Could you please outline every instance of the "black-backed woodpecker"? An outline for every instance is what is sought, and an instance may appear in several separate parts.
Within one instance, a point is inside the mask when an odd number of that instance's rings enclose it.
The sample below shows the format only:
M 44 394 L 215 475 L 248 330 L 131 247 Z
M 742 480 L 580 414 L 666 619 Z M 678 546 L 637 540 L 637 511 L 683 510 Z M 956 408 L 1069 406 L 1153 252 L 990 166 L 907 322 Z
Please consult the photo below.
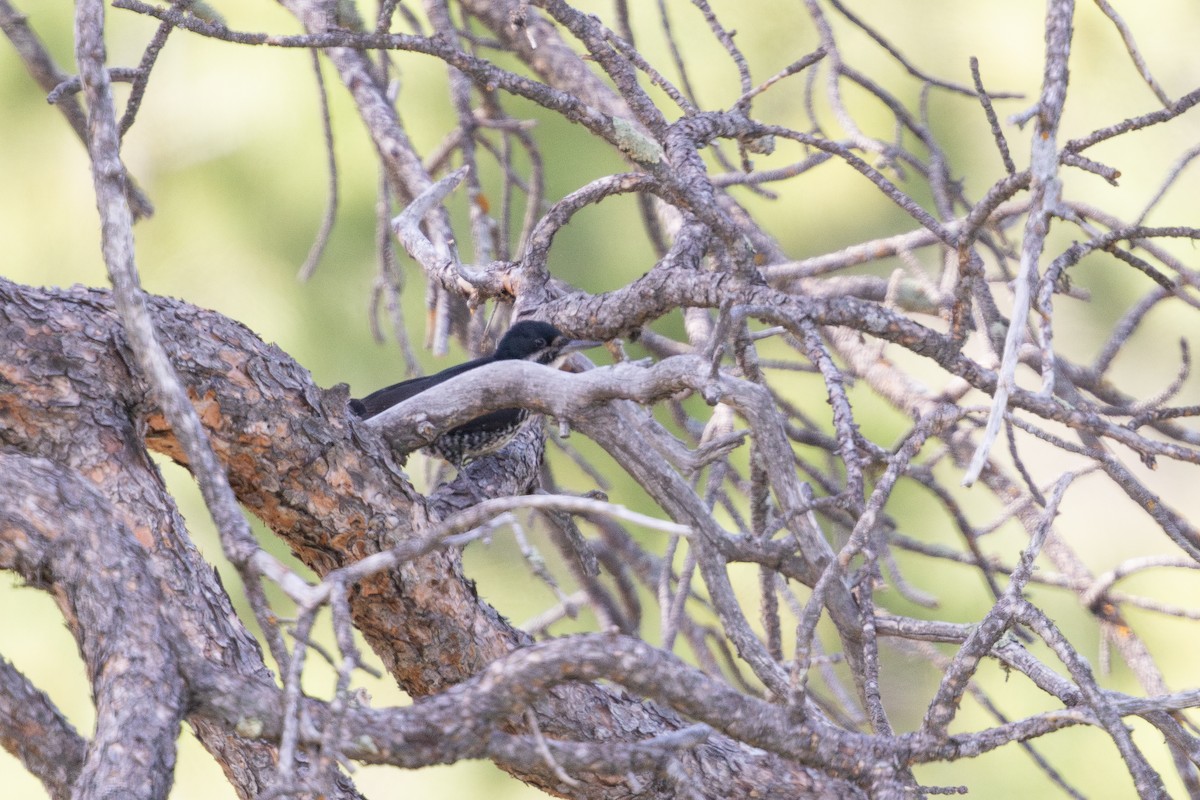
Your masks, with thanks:
M 493 354 L 457 365 L 432 375 L 406 380 L 378 390 L 363 398 L 350 400 L 350 409 L 361 418 L 370 418 L 407 399 L 433 389 L 453 377 L 482 366 L 504 360 L 525 360 L 551 366 L 570 353 L 598 345 L 600 342 L 569 339 L 551 324 L 538 321 L 522 321 L 513 325 L 500 340 Z M 425 449 L 459 467 L 474 459 L 496 452 L 511 440 L 530 413 L 524 408 L 507 408 L 491 412 L 471 420 L 444 433 Z

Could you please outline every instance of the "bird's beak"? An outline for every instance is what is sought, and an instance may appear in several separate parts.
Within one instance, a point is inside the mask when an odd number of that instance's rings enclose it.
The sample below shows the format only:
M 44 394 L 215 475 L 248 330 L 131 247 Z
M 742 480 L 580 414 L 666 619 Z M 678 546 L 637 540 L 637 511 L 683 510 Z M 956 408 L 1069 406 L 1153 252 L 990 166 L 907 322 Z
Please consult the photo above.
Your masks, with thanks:
M 604 341 L 594 340 L 567 340 L 561 347 L 558 354 L 551 364 L 553 368 L 557 369 L 563 366 L 564 361 L 573 353 L 603 345 Z
M 594 340 L 570 340 L 565 343 L 560 351 L 560 355 L 567 355 L 571 353 L 580 351 L 603 345 L 604 341 Z

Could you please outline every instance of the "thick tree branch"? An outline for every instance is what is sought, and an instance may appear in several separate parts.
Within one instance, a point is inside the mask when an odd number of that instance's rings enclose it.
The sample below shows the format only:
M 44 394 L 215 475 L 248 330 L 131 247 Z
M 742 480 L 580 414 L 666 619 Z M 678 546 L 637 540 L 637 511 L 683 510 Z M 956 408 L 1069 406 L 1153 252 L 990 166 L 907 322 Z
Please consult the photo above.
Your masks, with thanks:
M 90 670 L 97 715 L 96 727 L 72 790 L 72 798 L 108 798 L 114 791 L 131 798 L 165 800 L 172 784 L 176 740 L 186 704 L 185 686 L 167 630 L 159 615 L 164 606 L 156 581 L 145 568 L 138 541 L 102 495 L 85 479 L 46 460 L 0 453 L 0 472 L 6 475 L 5 496 L 0 504 L 0 567 L 17 571 L 28 581 L 55 585 L 65 617 L 76 622 L 75 632 Z

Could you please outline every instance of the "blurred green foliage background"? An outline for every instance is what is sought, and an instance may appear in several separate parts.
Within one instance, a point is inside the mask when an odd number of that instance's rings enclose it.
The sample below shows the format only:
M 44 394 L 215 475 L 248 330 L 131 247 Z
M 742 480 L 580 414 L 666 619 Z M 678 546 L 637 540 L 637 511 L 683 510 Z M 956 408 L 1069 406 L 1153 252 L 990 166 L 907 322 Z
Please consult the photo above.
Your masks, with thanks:
M 318 227 L 327 192 L 315 81 L 307 52 L 232 45 L 176 31 L 161 55 L 136 124 L 124 141 L 125 162 L 156 205 L 156 214 L 136 227 L 139 264 L 145 289 L 217 310 L 242 322 L 310 368 L 319 385 L 347 382 L 360 394 L 399 378 L 404 366 L 397 347 L 372 340 L 366 314 L 374 274 L 374 208 L 377 177 L 373 148 L 334 72 L 324 65 L 333 111 L 341 201 L 332 240 L 312 281 L 295 279 Z M 105 284 L 89 167 L 83 146 L 35 86 L 6 40 L 0 47 L 0 275 L 32 285 Z M 968 58 L 977 55 L 989 90 L 1022 92 L 1027 99 L 997 103 L 1002 118 L 1031 104 L 1041 85 L 1042 3 L 864 0 L 851 6 L 930 74 L 969 85 Z M 772 187 L 779 200 L 738 195 L 796 259 L 913 228 L 913 222 L 847 166 L 833 161 L 806 178 Z M 0 651 L 36 682 L 87 736 L 92 720 L 90 698 L 74 645 L 49 597 L 0 577 Z M 1077 9 L 1071 92 L 1062 129 L 1069 138 L 1157 107 L 1133 69 L 1111 24 L 1088 2 Z M 556 240 L 550 265 L 557 276 L 592 292 L 621 286 L 654 263 L 631 198 L 619 198 L 582 213 Z M 1066 193 L 1135 218 L 1179 154 L 1200 142 L 1198 120 L 1186 118 L 1097 147 L 1091 155 L 1123 170 L 1120 191 L 1094 176 L 1068 170 Z M 714 8 L 748 57 L 756 83 L 815 47 L 816 37 L 801 3 L 714 2 Z M 1200 8 L 1190 0 L 1119 4 L 1157 77 L 1174 98 L 1200 85 L 1194 46 Z M 542 797 L 486 764 L 468 763 L 413 772 L 366 767 L 355 776 L 369 797 Z M 973 199 L 1004 173 L 980 109 L 969 99 L 934 91 L 927 106 L 932 127 Z M 618 157 L 574 127 L 522 101 L 510 101 L 510 114 L 537 119 L 551 202 L 601 174 L 627 170 Z M 1118 558 L 1166 546 L 1146 539 L 1147 523 L 1125 500 L 1079 494 L 1064 509 L 1077 526 L 1065 532 L 1101 570 Z M 1090 258 L 1072 276 L 1094 293 L 1091 304 L 1063 303 L 1060 345 L 1084 356 L 1145 286 L 1130 272 Z M 453 127 L 443 63 L 401 52 L 399 108 L 420 151 L 427 152 Z M 551 604 L 550 593 L 528 590 L 525 567 L 509 536 L 468 550 L 468 568 L 487 599 L 518 623 Z M 1078 728 L 1037 745 L 1088 797 L 1121 797 L 1131 790 L 1114 749 L 1094 730 Z M 979 759 L 921 771 L 923 783 L 969 784 L 972 798 L 1042 796 L 1047 784 L 1015 747 Z M 733 66 L 721 56 L 696 8 L 680 1 L 670 8 L 703 107 L 727 108 L 739 94 Z M 1136 385 L 1163 387 L 1174 374 L 1180 330 L 1168 314 L 1156 314 L 1138 336 L 1144 355 L 1119 364 L 1117 374 Z M 1154 651 L 1175 653 L 1163 664 L 1174 689 L 1200 684 L 1196 639 L 1181 622 L 1133 614 Z M 865 37 L 836 19 L 844 58 L 916 108 L 922 86 Z M 234 797 L 217 768 L 185 731 L 173 799 Z M 72 4 L 59 0 L 17 0 L 64 70 L 72 71 Z M 938 677 L 917 661 L 897 659 L 886 674 L 885 697 L 912 696 L 911 708 L 893 708 L 899 727 L 916 725 Z M 976 577 L 965 572 L 932 585 L 944 602 L 940 618 L 971 621 L 990 605 Z M 110 8 L 110 64 L 136 65 L 156 23 Z M 275 4 L 224 1 L 213 3 L 233 29 L 291 33 L 297 25 Z M 209 558 L 223 564 L 206 512 L 188 478 L 172 465 L 163 465 L 197 541 Z M 754 105 L 760 119 L 803 128 L 802 76 L 769 90 Z M 653 63 L 673 77 L 654 3 L 630 3 L 640 47 Z M 1196 224 L 1198 179 L 1188 172 L 1150 219 L 1154 224 Z M 865 393 L 853 395 L 866 435 L 886 445 L 903 430 L 901 417 Z M 866 132 L 890 139 L 893 121 L 879 103 L 847 87 L 846 100 Z M 6 798 L 42 798 L 41 786 L 0 751 L 0 785 Z M 408 334 L 419 344 L 424 332 L 423 285 L 417 269 L 406 260 Z M 1044 698 L 1014 679 L 1004 708 L 1012 719 L 1045 708 Z M 911 523 L 933 507 L 917 490 L 901 489 L 889 509 Z M 955 535 L 940 514 L 909 532 L 954 545 Z M 1157 485 L 1195 486 L 1196 475 L 1169 463 L 1153 479 Z M 1183 606 L 1200 600 L 1196 586 L 1172 575 L 1167 595 Z M 1089 624 L 1072 597 L 1062 597 L 1061 626 L 1087 630 Z M 394 686 L 363 680 L 377 706 L 406 701 Z M 797 380 L 797 397 L 823 419 L 824 393 Z M 310 659 L 309 692 L 326 695 L 332 675 Z M 1019 165 L 1028 149 L 1028 132 L 1004 125 Z M 1015 555 L 1023 536 L 1007 530 L 990 545 Z M 627 481 L 611 491 L 616 501 L 638 506 L 638 491 Z M 971 704 L 955 729 L 993 724 Z M 903 555 L 900 562 L 918 584 L 927 561 Z M 1119 663 L 1107 684 L 1137 692 Z M 798 151 L 784 148 L 760 167 L 797 161 Z M 928 614 L 892 596 L 897 613 Z M 936 370 L 914 361 L 914 371 L 938 382 Z M 227 572 L 225 584 L 240 604 L 238 581 Z M 606 17 L 609 2 L 579 4 Z M 281 558 L 287 555 L 265 531 L 261 537 Z M 447 364 L 420 352 L 427 370 Z M 970 506 L 983 519 L 998 509 Z M 678 331 L 678 320 L 666 319 L 661 329 Z M 461 224 L 462 198 L 450 202 Z M 988 665 L 995 687 L 1006 678 Z M 894 262 L 870 267 L 886 275 Z M 1200 518 L 1196 497 L 1187 511 Z

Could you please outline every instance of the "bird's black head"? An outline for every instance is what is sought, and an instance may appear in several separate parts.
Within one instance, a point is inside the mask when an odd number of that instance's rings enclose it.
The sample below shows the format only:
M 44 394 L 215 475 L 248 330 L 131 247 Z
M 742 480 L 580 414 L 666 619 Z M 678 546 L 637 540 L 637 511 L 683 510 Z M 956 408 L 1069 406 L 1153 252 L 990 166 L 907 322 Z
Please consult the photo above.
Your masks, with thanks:
M 513 325 L 500 340 L 492 357 L 497 360 L 516 359 L 533 361 L 544 364 L 550 364 L 562 356 L 571 352 L 600 344 L 598 342 L 571 340 L 551 324 L 539 321 L 522 321 Z
M 562 333 L 551 324 L 539 321 L 522 321 L 513 325 L 500 340 L 493 356 L 496 360 L 513 359 L 533 359 L 542 351 L 552 346 L 555 341 L 564 338 Z

